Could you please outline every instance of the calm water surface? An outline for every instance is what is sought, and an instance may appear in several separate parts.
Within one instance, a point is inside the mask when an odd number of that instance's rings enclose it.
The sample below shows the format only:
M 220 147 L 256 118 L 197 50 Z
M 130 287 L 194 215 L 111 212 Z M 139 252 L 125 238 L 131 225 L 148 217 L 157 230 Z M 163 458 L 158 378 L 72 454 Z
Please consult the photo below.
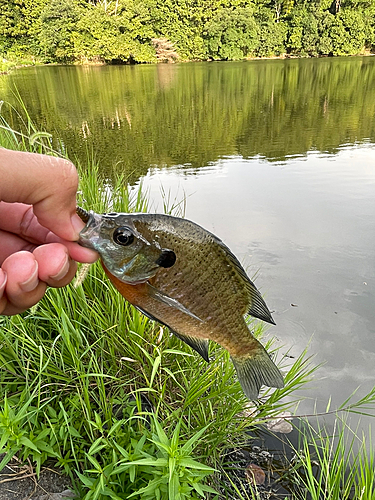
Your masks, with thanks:
M 278 338 L 283 351 L 296 356 L 309 344 L 316 363 L 325 363 L 305 392 L 311 400 L 302 407 L 310 412 L 316 399 L 320 409 L 324 408 L 329 397 L 338 405 L 358 386 L 360 396 L 373 387 L 375 376 L 375 58 L 265 61 L 124 67 L 43 67 L 20 70 L 0 79 L 1 98 L 14 103 L 13 89 L 17 88 L 32 118 L 38 125 L 60 137 L 71 155 L 84 160 L 91 151 L 108 173 L 114 168 L 127 174 L 131 183 L 136 186 L 141 179 L 149 191 L 154 210 L 162 210 L 161 187 L 173 201 L 186 197 L 186 216 L 220 236 L 238 256 L 251 275 L 259 271 L 256 283 L 263 293 L 277 323 L 269 332 Z M 18 127 L 17 117 L 12 117 L 12 124 Z

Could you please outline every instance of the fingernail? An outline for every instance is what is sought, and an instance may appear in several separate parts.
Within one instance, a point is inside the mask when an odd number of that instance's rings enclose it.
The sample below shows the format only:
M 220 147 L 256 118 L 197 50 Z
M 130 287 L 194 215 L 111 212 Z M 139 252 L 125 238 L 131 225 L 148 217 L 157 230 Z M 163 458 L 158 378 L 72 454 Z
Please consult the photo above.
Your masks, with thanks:
M 7 276 L 6 272 L 1 269 L 0 270 L 0 296 L 2 296 L 2 294 L 5 288 L 7 280 Z
M 30 292 L 34 290 L 38 285 L 39 281 L 38 276 L 38 266 L 36 262 L 35 263 L 35 267 L 33 272 L 30 278 L 24 282 L 19 285 L 21 289 L 25 292 Z
M 57 281 L 60 280 L 65 277 L 69 270 L 69 258 L 66 256 L 60 269 L 55 275 L 51 276 L 52 279 Z
M 77 214 L 74 214 L 71 218 L 71 223 L 74 230 L 76 234 L 76 238 L 74 239 L 78 240 L 80 231 L 85 227 L 85 225 L 82 220 L 81 220 Z

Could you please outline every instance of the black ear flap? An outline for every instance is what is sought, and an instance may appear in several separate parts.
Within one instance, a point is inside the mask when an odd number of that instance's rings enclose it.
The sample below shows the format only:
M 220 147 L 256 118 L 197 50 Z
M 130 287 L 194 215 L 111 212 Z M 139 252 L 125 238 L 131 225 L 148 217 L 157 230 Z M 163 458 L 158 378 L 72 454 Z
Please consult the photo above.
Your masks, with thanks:
M 172 250 L 166 249 L 162 249 L 162 251 L 155 263 L 161 267 L 165 268 L 169 268 L 173 266 L 175 264 L 176 260 L 176 255 Z

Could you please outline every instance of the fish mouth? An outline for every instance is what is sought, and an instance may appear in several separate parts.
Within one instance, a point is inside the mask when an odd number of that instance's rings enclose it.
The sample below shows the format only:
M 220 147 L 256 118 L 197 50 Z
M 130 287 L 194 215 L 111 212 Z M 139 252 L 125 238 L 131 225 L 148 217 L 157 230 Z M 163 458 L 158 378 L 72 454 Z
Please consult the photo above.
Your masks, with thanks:
M 86 225 L 79 234 L 79 238 L 78 243 L 82 246 L 96 250 L 97 250 L 97 243 L 100 238 L 99 231 L 101 226 L 102 220 L 102 216 L 90 210 L 89 212 L 88 212 L 80 207 L 77 207 L 77 213 Z

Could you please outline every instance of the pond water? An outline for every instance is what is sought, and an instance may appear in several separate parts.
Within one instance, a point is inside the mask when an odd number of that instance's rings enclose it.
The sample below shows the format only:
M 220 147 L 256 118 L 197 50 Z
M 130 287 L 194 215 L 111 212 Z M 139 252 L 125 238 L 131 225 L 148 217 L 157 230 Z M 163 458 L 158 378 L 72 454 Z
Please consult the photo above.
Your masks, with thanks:
M 277 323 L 268 333 L 277 337 L 282 352 L 297 357 L 307 345 L 315 363 L 325 363 L 305 391 L 308 401 L 301 406 L 301 411 L 312 411 L 316 400 L 318 409 L 324 409 L 331 395 L 334 406 L 340 404 L 360 385 L 358 395 L 363 395 L 374 386 L 375 368 L 375 58 L 358 57 L 314 60 L 282 60 L 137 66 L 71 67 L 39 67 L 22 69 L 0 79 L 0 98 L 16 104 L 14 89 L 18 90 L 34 123 L 59 137 L 71 156 L 84 160 L 92 153 L 109 175 L 112 168 L 125 173 L 134 187 L 141 182 L 149 190 L 153 212 L 163 208 L 162 190 L 171 201 L 186 198 L 186 216 L 221 237 L 238 257 L 252 276 L 257 273 L 256 283 L 265 297 Z M 17 118 L 13 115 L 12 125 L 18 128 Z

